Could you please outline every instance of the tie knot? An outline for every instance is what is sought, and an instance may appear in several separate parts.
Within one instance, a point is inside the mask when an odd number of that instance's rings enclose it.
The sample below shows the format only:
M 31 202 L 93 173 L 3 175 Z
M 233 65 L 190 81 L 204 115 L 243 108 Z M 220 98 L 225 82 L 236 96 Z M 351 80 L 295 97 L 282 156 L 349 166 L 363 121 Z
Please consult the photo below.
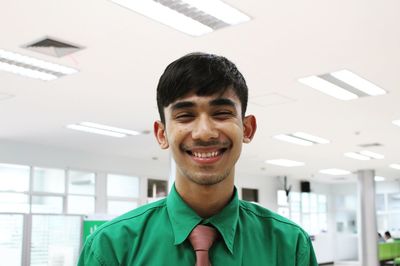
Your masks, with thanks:
M 207 251 L 210 249 L 217 237 L 217 232 L 215 228 L 209 226 L 201 225 L 197 225 L 190 234 L 189 236 L 189 240 L 192 246 L 195 251 Z

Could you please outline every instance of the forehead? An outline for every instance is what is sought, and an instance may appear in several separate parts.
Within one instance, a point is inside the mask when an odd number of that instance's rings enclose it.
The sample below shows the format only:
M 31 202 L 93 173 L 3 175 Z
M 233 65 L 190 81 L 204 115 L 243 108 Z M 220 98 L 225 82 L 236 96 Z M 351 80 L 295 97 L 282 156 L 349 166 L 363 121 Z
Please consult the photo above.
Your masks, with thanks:
M 222 93 L 219 93 L 211 95 L 206 95 L 200 96 L 198 95 L 193 91 L 180 98 L 173 102 L 168 106 L 167 105 L 167 109 L 169 109 L 173 108 L 181 103 L 189 103 L 193 106 L 204 105 L 209 105 L 215 103 L 215 100 L 222 99 L 226 100 L 227 104 L 229 101 L 233 103 L 235 107 L 241 107 L 240 102 L 240 100 L 236 94 L 232 89 L 228 89 Z M 221 106 L 224 101 L 219 101 Z

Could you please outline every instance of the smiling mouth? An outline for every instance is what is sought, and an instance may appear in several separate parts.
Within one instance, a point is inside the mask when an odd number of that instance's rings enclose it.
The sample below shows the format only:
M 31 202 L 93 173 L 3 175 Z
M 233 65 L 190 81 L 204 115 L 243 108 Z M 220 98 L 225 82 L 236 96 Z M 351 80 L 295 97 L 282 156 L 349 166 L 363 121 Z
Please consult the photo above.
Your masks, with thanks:
M 224 148 L 214 151 L 201 152 L 199 151 L 193 151 L 187 150 L 186 152 L 190 155 L 197 158 L 202 159 L 214 158 L 219 156 L 223 154 L 227 149 L 228 148 Z

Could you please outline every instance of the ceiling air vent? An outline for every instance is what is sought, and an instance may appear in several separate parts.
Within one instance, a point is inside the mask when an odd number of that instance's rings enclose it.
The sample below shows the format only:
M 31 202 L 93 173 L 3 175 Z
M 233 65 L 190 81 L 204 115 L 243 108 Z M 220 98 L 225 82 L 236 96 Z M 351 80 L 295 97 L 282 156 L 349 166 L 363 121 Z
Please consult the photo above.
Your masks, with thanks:
M 383 145 L 379 143 L 368 143 L 364 144 L 359 144 L 358 146 L 365 148 L 372 147 L 382 147 Z
M 228 26 L 229 26 L 229 24 L 192 6 L 182 1 L 178 0 L 154 0 L 154 1 L 175 11 L 193 19 L 215 30 Z
M 73 44 L 67 43 L 63 41 L 57 40 L 53 38 L 45 37 L 45 38 L 30 44 L 23 46 L 24 48 L 40 53 L 56 57 L 62 57 L 76 52 L 84 48 Z

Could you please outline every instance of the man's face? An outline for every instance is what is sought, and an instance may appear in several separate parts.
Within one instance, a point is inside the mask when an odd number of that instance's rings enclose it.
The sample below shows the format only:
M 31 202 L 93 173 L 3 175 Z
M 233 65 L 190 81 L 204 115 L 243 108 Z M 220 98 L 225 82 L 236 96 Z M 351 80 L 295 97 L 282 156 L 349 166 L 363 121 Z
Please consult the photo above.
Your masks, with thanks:
M 241 151 L 242 143 L 250 141 L 254 134 L 255 128 L 255 120 L 254 116 L 250 116 L 243 119 L 241 113 L 241 105 L 240 101 L 232 89 L 228 89 L 223 95 L 202 96 L 198 96 L 193 93 L 187 95 L 172 103 L 164 109 L 165 113 L 165 126 L 160 122 L 156 122 L 155 127 L 155 133 L 162 149 L 170 147 L 172 154 L 177 166 L 177 174 L 176 178 L 202 185 L 211 185 L 219 183 L 229 177 L 233 179 L 234 171 L 234 166 L 238 159 Z

